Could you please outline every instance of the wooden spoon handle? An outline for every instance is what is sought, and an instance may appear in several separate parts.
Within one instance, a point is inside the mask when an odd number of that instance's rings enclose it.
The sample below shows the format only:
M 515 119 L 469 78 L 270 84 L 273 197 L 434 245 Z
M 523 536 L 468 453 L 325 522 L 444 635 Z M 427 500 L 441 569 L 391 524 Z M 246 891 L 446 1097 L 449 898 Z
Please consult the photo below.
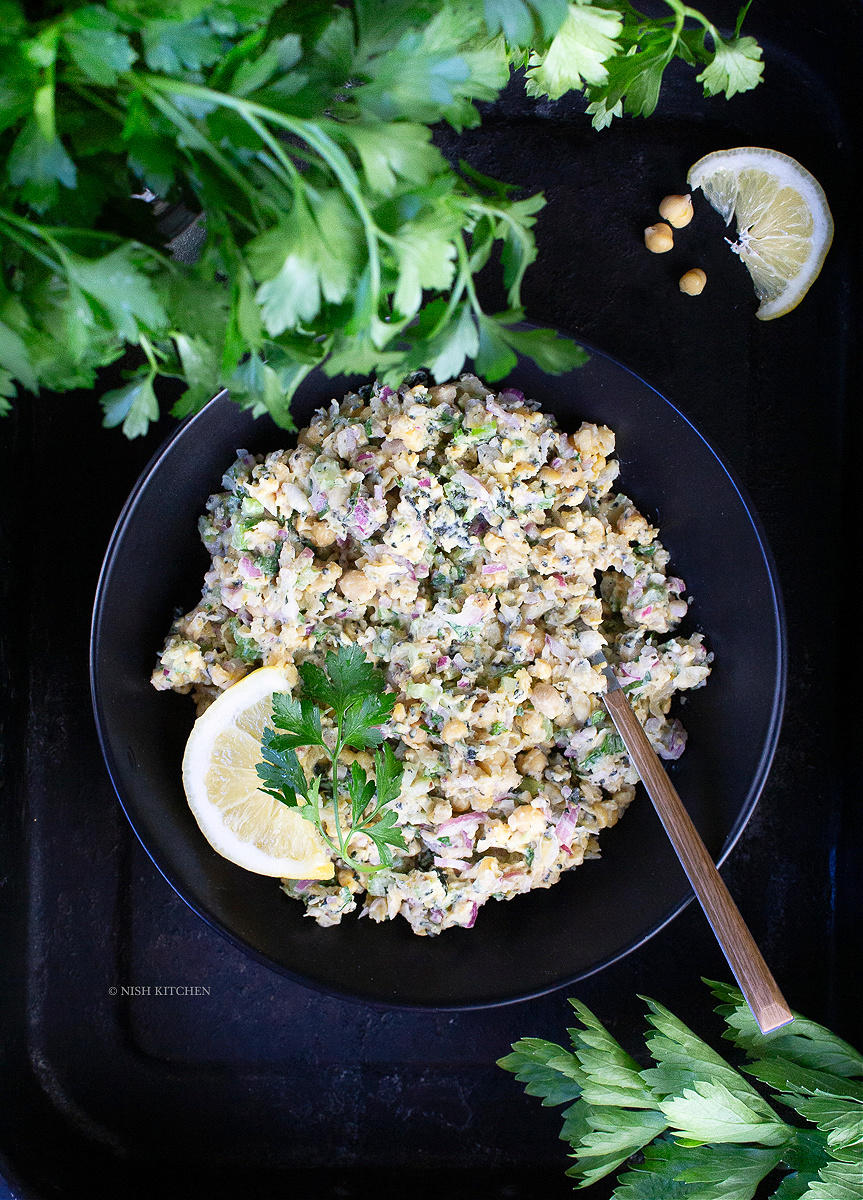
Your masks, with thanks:
M 793 1016 L 743 919 L 679 796 L 654 751 L 623 690 L 616 688 L 604 695 L 605 705 L 649 794 L 658 814 L 762 1033 L 767 1033 L 790 1022 Z

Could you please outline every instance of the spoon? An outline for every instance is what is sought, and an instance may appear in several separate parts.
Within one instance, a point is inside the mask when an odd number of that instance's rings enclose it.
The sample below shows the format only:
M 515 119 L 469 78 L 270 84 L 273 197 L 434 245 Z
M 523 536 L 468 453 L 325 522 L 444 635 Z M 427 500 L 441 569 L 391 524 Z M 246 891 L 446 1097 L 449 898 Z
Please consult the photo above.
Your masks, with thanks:
M 762 1033 L 766 1034 L 789 1023 L 793 1016 L 757 946 L 677 792 L 655 752 L 602 650 L 590 657 L 591 662 L 602 669 L 607 681 L 607 690 L 602 700 L 636 768 L 755 1019 Z

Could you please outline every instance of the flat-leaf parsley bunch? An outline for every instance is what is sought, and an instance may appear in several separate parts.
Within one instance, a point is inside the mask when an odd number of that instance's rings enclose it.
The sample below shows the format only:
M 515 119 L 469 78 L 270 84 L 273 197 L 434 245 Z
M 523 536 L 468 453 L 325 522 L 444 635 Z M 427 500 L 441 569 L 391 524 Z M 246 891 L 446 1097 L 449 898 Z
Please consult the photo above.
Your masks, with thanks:
M 102 398 L 106 423 L 136 437 L 159 415 L 156 380 L 174 376 L 188 386 L 172 413 L 188 416 L 225 384 L 238 402 L 290 428 L 290 396 L 312 367 L 372 376 L 394 386 L 421 366 L 441 380 L 456 376 L 467 357 L 487 380 L 502 379 L 522 352 L 553 373 L 583 361 L 580 349 L 549 330 L 520 331 L 522 278 L 536 256 L 533 227 L 543 196 L 514 197 L 510 187 L 448 162 L 431 141 L 432 126 L 445 121 L 457 130 L 479 124 L 478 102 L 496 99 L 515 65 L 526 65 L 529 94 L 556 97 L 573 88 L 586 92 L 598 127 L 623 111 L 648 114 L 655 106 L 664 70 L 675 56 L 697 68 L 706 93 L 730 96 L 759 82 L 761 50 L 752 38 L 724 37 L 696 9 L 668 0 L 666 17 L 648 18 L 624 0 L 354 0 L 336 3 L 325 0 L 108 0 L 105 4 L 59 0 L 39 19 L 19 0 L 0 0 L 0 406 L 17 390 L 91 388 L 98 369 L 135 347 L 127 383 Z M 203 214 L 204 244 L 196 262 L 184 266 L 165 253 L 150 200 L 157 198 Z M 499 314 L 482 310 L 473 279 L 495 253 L 501 257 L 509 307 Z
M 709 983 L 728 1028 L 723 1035 L 748 1056 L 740 1073 L 660 1004 L 647 999 L 651 1031 L 645 1042 L 654 1064 L 642 1070 L 584 1005 L 572 999 L 580 1024 L 570 1031 L 572 1051 L 535 1037 L 520 1040 L 499 1064 L 524 1083 L 528 1094 L 541 1097 L 543 1105 L 567 1104 L 561 1137 L 570 1143 L 575 1164 L 566 1172 L 583 1188 L 626 1165 L 613 1196 L 619 1200 L 752 1200 L 761 1181 L 775 1172 L 774 1200 L 861 1200 L 863 1196 L 863 1056 L 829 1030 L 798 1015 L 790 1025 L 762 1035 L 739 990 L 724 983 Z M 746 1077 L 765 1085 L 770 1101 Z M 775 1104 L 792 1114 L 787 1122 Z
M 310 662 L 299 665 L 303 695 L 299 700 L 278 692 L 273 697 L 273 729 L 265 728 L 262 741 L 262 762 L 256 769 L 265 786 L 261 789 L 288 806 L 294 807 L 319 830 L 328 846 L 346 865 L 369 874 L 393 863 L 392 849 L 407 850 L 394 809 L 388 807 L 400 794 L 403 767 L 389 744 L 384 743 L 380 727 L 390 718 L 397 694 L 385 692 L 384 676 L 372 666 L 355 643 L 326 654 L 324 669 Z M 303 747 L 322 747 L 330 769 L 327 781 L 315 772 L 308 778 L 295 751 Z M 340 780 L 340 759 L 344 750 L 374 751 L 374 775 L 371 779 L 355 759 Z M 376 847 L 379 865 L 355 858 L 348 846 L 355 834 L 362 834 Z M 334 829 L 335 839 L 327 832 L 328 817 Z M 322 718 L 326 718 L 329 728 L 325 734 Z

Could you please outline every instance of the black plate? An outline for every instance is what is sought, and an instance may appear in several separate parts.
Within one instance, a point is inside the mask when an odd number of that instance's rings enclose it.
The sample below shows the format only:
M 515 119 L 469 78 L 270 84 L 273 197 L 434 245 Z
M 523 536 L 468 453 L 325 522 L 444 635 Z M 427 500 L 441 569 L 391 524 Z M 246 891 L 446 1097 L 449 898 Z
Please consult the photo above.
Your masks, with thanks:
M 141 842 L 169 883 L 204 920 L 250 954 L 294 979 L 334 993 L 378 1003 L 437 1008 L 479 1007 L 537 995 L 592 973 L 635 948 L 664 926 L 693 896 L 647 798 L 641 791 L 623 822 L 601 835 L 602 858 L 565 875 L 556 887 L 482 908 L 474 930 L 453 929 L 434 939 L 417 938 L 401 920 L 376 925 L 353 916 L 334 929 L 321 929 L 268 878 L 247 873 L 216 854 L 203 839 L 186 804 L 180 780 L 181 755 L 194 715 L 189 698 L 154 691 L 148 680 L 175 608 L 189 609 L 197 602 L 208 556 L 197 539 L 196 521 L 239 447 L 259 453 L 292 441 L 267 418 L 255 421 L 221 394 L 170 438 L 141 476 L 116 526 L 105 560 L 96 599 L 91 644 L 92 694 L 101 743 L 117 795 Z M 555 414 L 565 429 L 590 419 L 614 429 L 621 468 L 619 486 L 655 521 L 693 600 L 687 624 L 704 632 L 716 659 L 709 685 L 688 696 L 682 716 L 690 736 L 687 752 L 672 769 L 675 782 L 712 855 L 719 861 L 728 853 L 751 814 L 769 769 L 779 729 L 784 696 L 785 652 L 782 607 L 770 553 L 751 508 L 731 472 L 688 420 L 644 381 L 597 351 L 585 367 L 553 379 L 523 360 L 507 380 Z M 314 409 L 351 389 L 347 380 L 311 374 L 293 402 L 297 424 L 305 424 Z

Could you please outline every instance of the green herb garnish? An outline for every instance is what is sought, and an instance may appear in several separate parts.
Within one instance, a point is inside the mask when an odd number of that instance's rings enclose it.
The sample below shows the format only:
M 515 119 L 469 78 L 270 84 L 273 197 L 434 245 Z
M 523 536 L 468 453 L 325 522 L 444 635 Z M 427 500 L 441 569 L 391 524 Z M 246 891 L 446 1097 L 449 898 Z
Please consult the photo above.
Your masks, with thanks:
M 537 1037 L 515 1042 L 512 1053 L 498 1062 L 546 1105 L 567 1104 L 561 1137 L 570 1143 L 575 1163 L 566 1173 L 583 1188 L 627 1165 L 612 1196 L 629 1200 L 752 1200 L 762 1180 L 777 1169 L 786 1173 L 771 1195 L 777 1200 L 850 1200 L 863 1194 L 863 1056 L 824 1027 L 797 1015 L 792 1024 L 765 1036 L 761 1034 L 738 988 L 707 980 L 728 1027 L 724 1035 L 751 1060 L 740 1069 L 767 1087 L 770 1103 L 753 1084 L 663 1006 L 647 998 L 651 1031 L 645 1042 L 653 1063 L 642 1070 L 582 1003 L 570 999 L 581 1026 L 570 1030 L 572 1051 Z M 805 1127 L 787 1123 L 773 1105 L 778 1102 L 809 1122 Z
M 304 693 L 299 700 L 281 692 L 273 694 L 273 724 L 279 732 L 265 728 L 262 740 L 263 761 L 256 769 L 265 786 L 262 790 L 290 807 L 296 807 L 302 816 L 316 826 L 330 848 L 350 867 L 370 874 L 393 863 L 392 848 L 408 849 L 397 823 L 397 814 L 389 805 L 399 797 L 403 768 L 389 744 L 383 742 L 380 726 L 390 718 L 396 694 L 386 693 L 383 675 L 373 668 L 356 644 L 326 653 L 325 668 L 307 662 L 298 667 Z M 320 775 L 306 776 L 296 753 L 297 747 L 324 747 L 330 760 L 331 776 L 325 785 Z M 342 785 L 339 779 L 339 759 L 344 749 L 365 750 L 375 747 L 375 772 L 371 779 L 357 762 L 352 763 Z M 357 860 L 347 851 L 350 839 L 357 832 L 367 836 L 377 848 L 381 867 Z M 324 827 L 324 816 L 332 814 L 337 840 L 331 839 Z M 349 818 L 344 825 L 339 804 L 349 803 Z M 324 738 L 324 720 L 335 729 Z
M 248 627 L 242 626 L 237 618 L 231 618 L 224 624 L 234 641 L 235 647 L 235 657 L 246 663 L 253 663 L 260 662 L 263 656 L 263 652 L 261 647 L 252 636 Z
M 528 93 L 555 98 L 573 89 L 584 92 L 597 128 L 624 111 L 646 115 L 656 106 L 664 70 L 675 57 L 697 71 L 707 96 L 753 88 L 762 76 L 761 49 L 752 37 L 723 37 L 706 17 L 678 0 L 667 0 L 661 16 L 647 16 L 621 0 L 569 4 L 564 0 L 353 0 L 349 3 L 207 0 L 181 5 L 162 0 L 29 5 L 5 3 L 0 48 L 2 146 L 0 150 L 0 411 L 17 390 L 93 388 L 99 369 L 129 351 L 125 383 L 102 396 L 105 425 L 139 437 L 160 414 L 159 383 L 171 377 L 188 385 L 171 413 L 187 417 L 225 384 L 239 403 L 291 429 L 290 398 L 313 367 L 373 375 L 393 386 L 422 366 L 440 381 L 458 375 L 467 357 L 488 381 L 501 380 L 524 354 L 552 374 L 584 362 L 584 350 L 549 329 L 521 329 L 523 276 L 537 255 L 533 229 L 543 196 L 512 197 L 512 188 L 447 160 L 431 139 L 433 127 L 447 122 L 457 132 L 481 123 L 480 103 L 494 100 L 509 83 L 512 66 L 528 66 Z M 149 198 L 202 214 L 200 253 L 191 264 L 169 256 Z M 474 279 L 496 254 L 503 269 L 506 309 L 487 314 L 477 295 Z
M 602 742 L 580 761 L 578 765 L 580 770 L 591 767 L 601 759 L 606 756 L 623 752 L 625 748 L 623 741 L 618 734 L 608 732 Z

